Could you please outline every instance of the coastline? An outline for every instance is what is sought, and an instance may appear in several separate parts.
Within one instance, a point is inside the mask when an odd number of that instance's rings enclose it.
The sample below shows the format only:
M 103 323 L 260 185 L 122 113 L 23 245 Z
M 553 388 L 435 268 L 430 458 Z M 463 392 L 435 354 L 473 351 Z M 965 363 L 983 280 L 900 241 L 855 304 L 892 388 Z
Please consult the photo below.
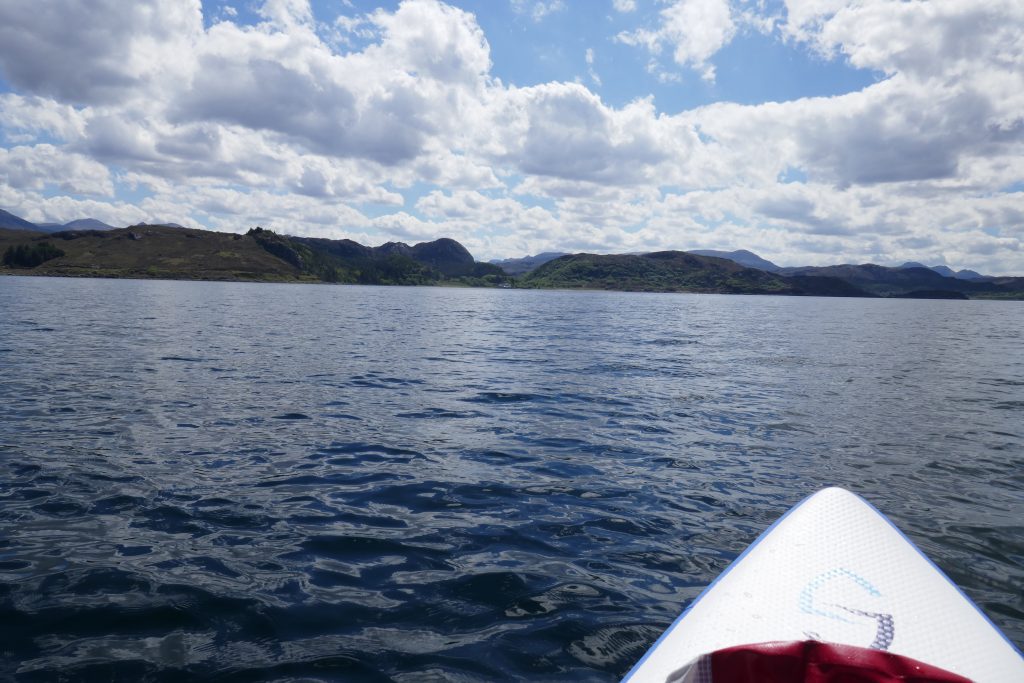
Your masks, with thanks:
M 664 294 L 710 295 L 715 296 L 811 298 L 865 298 L 893 300 L 968 301 L 1023 301 L 1024 297 L 1011 295 L 978 296 L 963 298 L 958 297 L 908 296 L 883 296 L 871 297 L 834 295 L 830 296 L 815 294 L 791 292 L 734 292 L 693 289 L 623 289 L 586 287 L 502 286 L 470 284 L 454 281 L 419 284 L 329 282 L 313 278 L 217 278 L 182 276 L 150 276 L 134 274 L 66 273 L 42 272 L 19 272 L 15 269 L 0 268 L 0 277 L 14 277 L 118 280 L 259 284 L 310 285 L 369 287 L 467 289 L 501 289 L 505 290 L 595 293 Z

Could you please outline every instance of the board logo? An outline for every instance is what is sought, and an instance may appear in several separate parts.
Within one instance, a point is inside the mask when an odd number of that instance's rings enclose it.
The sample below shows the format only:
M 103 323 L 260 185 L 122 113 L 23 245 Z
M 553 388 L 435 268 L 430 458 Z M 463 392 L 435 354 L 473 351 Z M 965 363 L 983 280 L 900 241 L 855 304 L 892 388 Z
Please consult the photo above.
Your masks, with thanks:
M 802 612 L 853 625 L 864 618 L 875 620 L 875 633 L 873 641 L 867 646 L 871 649 L 886 651 L 892 644 L 895 634 L 894 618 L 891 614 L 864 608 L 882 597 L 882 593 L 870 582 L 854 572 L 844 568 L 834 568 L 815 577 L 804 586 L 799 594 L 798 603 Z M 808 637 L 819 639 L 818 633 L 807 632 Z

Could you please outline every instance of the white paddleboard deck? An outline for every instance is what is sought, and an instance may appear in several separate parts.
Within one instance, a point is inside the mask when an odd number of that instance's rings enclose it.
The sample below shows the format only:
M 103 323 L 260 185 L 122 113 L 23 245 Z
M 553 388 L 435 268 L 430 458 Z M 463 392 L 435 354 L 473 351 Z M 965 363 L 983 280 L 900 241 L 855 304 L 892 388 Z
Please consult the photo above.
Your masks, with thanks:
M 696 657 L 727 647 L 773 641 L 815 640 L 876 649 L 915 659 L 983 683 L 1024 683 L 1024 657 L 974 604 L 882 514 L 854 493 L 830 487 L 802 501 L 767 530 L 675 621 L 624 680 L 630 683 L 662 683 Z

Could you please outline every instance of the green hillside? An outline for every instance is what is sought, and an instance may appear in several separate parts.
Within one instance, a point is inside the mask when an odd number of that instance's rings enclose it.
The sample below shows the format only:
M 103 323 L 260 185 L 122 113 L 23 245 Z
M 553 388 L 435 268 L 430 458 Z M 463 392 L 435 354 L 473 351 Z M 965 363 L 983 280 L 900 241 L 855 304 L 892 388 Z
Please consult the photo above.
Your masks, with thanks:
M 65 231 L 51 234 L 0 229 L 0 257 L 0 273 L 40 275 L 219 280 L 288 281 L 418 285 L 441 284 L 496 286 L 509 279 L 497 266 L 475 262 L 469 252 L 457 241 L 445 239 L 410 246 L 395 242 L 372 249 L 352 241 L 289 237 L 256 227 L 244 235 L 165 226 L 140 225 L 116 230 Z
M 881 296 L 904 298 L 948 298 L 1019 299 L 1024 298 L 1024 278 L 1003 277 L 968 280 L 945 276 L 926 267 L 906 267 L 894 268 L 870 264 L 844 264 L 820 267 L 784 268 L 781 273 L 791 276 L 823 276 L 841 279 L 863 290 Z
M 760 270 L 744 267 L 727 259 L 695 255 L 679 251 L 665 251 L 641 255 L 608 255 L 580 254 L 564 256 L 548 262 L 529 273 L 519 281 L 520 286 L 542 288 L 597 289 L 662 292 L 691 292 L 745 294 L 816 295 L 829 296 L 869 296 L 862 291 L 839 280 L 825 277 L 787 278 Z
M 242 235 L 160 226 L 134 226 L 128 229 L 71 231 L 48 234 L 0 230 L 0 252 L 21 245 L 33 246 L 45 241 L 63 252 L 62 256 L 48 260 L 31 269 L 5 266 L 8 271 L 41 275 L 222 280 L 249 280 L 288 281 L 311 279 L 292 265 L 269 253 L 254 240 Z

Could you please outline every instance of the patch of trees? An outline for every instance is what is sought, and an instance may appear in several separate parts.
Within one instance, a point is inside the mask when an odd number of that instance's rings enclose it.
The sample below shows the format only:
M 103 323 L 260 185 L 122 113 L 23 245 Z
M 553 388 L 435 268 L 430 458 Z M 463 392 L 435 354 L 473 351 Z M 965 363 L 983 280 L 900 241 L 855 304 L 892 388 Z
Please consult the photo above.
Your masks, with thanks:
M 4 253 L 2 261 L 4 265 L 15 268 L 34 268 L 45 262 L 65 255 L 65 252 L 45 241 L 32 245 L 25 244 L 10 246 Z

